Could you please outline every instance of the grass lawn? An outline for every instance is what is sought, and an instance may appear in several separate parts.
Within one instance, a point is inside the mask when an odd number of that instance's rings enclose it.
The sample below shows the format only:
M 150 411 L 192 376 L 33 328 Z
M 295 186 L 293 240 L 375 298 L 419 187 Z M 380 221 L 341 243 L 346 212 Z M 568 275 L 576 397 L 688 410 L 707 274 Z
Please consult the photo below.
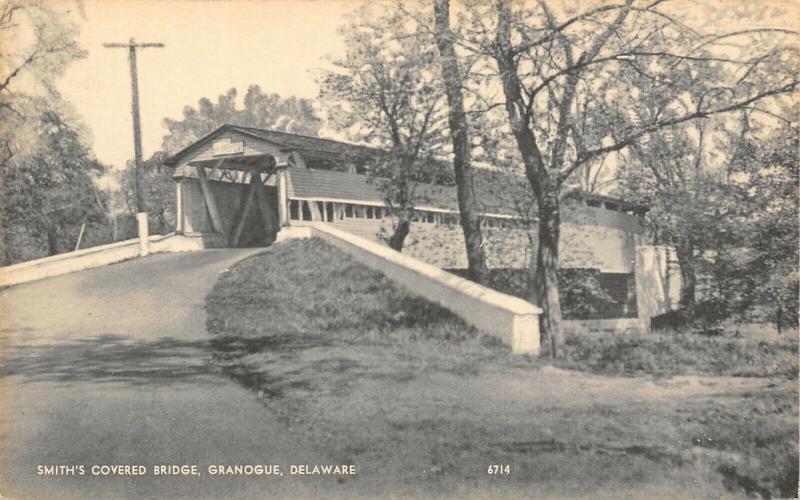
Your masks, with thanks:
M 240 262 L 224 273 L 207 299 L 208 326 L 218 365 L 264 400 L 266 410 L 279 415 L 289 431 L 313 437 L 327 456 L 358 465 L 359 474 L 348 486 L 348 493 L 406 495 L 624 497 L 794 496 L 797 484 L 798 442 L 797 342 L 707 338 L 674 334 L 643 337 L 595 336 L 567 339 L 569 357 L 556 363 L 511 355 L 508 347 L 470 327 L 445 310 L 394 286 L 390 281 L 316 239 L 286 241 Z M 490 465 L 509 465 L 510 474 L 488 474 Z

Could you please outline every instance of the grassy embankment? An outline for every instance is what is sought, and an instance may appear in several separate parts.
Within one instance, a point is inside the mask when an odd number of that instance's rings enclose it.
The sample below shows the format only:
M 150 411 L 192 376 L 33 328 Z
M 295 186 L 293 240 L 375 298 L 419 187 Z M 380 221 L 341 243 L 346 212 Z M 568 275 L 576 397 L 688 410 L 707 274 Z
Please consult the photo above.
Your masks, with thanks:
M 511 356 L 506 347 L 471 328 L 445 310 L 395 287 L 392 283 L 316 239 L 285 242 L 241 262 L 222 276 L 207 300 L 208 324 L 218 364 L 229 374 L 263 398 L 291 429 L 316 439 L 329 455 L 360 466 L 359 480 L 395 494 L 471 492 L 486 487 L 498 494 L 520 492 L 558 495 L 622 494 L 704 496 L 728 493 L 792 496 L 797 476 L 797 340 L 772 342 L 730 338 L 705 338 L 677 334 L 629 337 L 603 335 L 568 339 L 568 357 L 554 368 L 542 360 Z M 511 464 L 513 473 L 507 477 L 488 476 L 486 467 L 492 464 Z M 733 378 L 708 375 L 754 375 L 766 378 Z M 698 376 L 662 377 L 690 373 Z
M 602 332 L 566 335 L 564 359 L 558 362 L 560 367 L 612 374 L 638 374 L 669 375 L 693 373 L 753 377 L 783 376 L 794 378 L 798 377 L 798 336 L 796 331 L 779 335 L 771 328 L 738 328 L 733 325 L 718 335 L 707 335 L 674 330 L 659 330 L 647 335 L 634 335 L 622 333 Z M 525 271 L 514 269 L 492 269 L 489 276 L 490 286 L 502 292 L 522 298 L 526 297 Z M 562 304 L 562 309 L 567 317 L 576 304 Z M 466 276 L 465 270 L 454 270 L 458 275 Z

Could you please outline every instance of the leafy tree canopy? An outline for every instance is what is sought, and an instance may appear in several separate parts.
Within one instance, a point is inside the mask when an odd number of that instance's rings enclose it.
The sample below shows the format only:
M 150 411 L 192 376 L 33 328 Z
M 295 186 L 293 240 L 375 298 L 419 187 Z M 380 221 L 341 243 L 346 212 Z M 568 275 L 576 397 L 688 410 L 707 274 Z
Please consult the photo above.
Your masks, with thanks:
M 0 199 L 0 250 L 5 263 L 53 254 L 73 247 L 79 228 L 83 223 L 103 218 L 104 197 L 97 191 L 93 179 L 105 169 L 91 154 L 88 146 L 89 136 L 75 112 L 55 90 L 54 83 L 70 62 L 86 56 L 76 43 L 78 30 L 56 3 L 32 0 L 1 0 L 0 5 L 0 122 L 0 190 L 4 195 Z
M 389 244 L 397 250 L 401 250 L 412 218 L 414 205 L 423 201 L 416 187 L 419 182 L 452 182 L 451 168 L 435 160 L 448 142 L 447 111 L 444 91 L 439 78 L 438 54 L 434 39 L 424 25 L 410 20 L 399 10 L 385 11 L 365 3 L 339 31 L 345 40 L 346 56 L 332 60 L 333 69 L 321 72 L 319 79 L 321 100 L 326 109 L 329 124 L 353 141 L 368 143 L 391 152 L 369 165 L 367 171 L 383 194 L 395 227 L 394 234 L 388 238 Z
M 102 221 L 105 217 L 105 197 L 96 188 L 94 181 L 106 168 L 95 159 L 77 131 L 64 117 L 39 99 L 40 111 L 36 119 L 27 119 L 28 125 L 36 135 L 36 140 L 31 142 L 29 150 L 12 155 L 0 171 L 0 187 L 3 193 L 2 220 L 4 250 L 3 261 L 10 262 L 55 254 L 73 248 L 79 227 L 83 224 Z
M 165 234 L 174 230 L 176 213 L 175 184 L 172 178 L 173 169 L 163 163 L 167 156 L 164 152 L 159 151 L 143 162 L 141 168 L 140 186 L 143 192 L 148 215 L 150 231 L 153 234 Z M 134 162 L 130 159 L 125 170 L 120 173 L 120 192 L 125 212 L 132 216 L 136 215 L 136 196 L 134 176 Z

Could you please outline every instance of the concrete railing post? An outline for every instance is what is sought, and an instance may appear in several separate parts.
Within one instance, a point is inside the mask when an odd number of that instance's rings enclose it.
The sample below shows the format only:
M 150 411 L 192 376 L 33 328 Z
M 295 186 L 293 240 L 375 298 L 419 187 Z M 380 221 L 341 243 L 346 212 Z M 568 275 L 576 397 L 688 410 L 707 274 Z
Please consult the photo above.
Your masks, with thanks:
M 140 248 L 140 256 L 144 257 L 150 253 L 149 242 L 148 213 L 141 212 L 136 215 L 138 231 L 138 235 Z
M 286 168 L 287 167 L 278 165 L 277 170 L 277 180 L 276 178 L 278 201 L 279 225 L 281 228 L 289 225 L 288 202 L 287 175 Z

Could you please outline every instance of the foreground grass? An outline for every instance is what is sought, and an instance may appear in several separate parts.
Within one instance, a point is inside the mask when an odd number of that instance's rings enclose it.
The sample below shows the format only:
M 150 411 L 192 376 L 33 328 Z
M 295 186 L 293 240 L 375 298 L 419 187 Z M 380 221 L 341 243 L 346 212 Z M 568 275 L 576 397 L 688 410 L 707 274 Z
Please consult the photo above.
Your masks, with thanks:
M 272 247 L 265 253 L 240 262 L 224 275 L 208 298 L 208 331 L 215 335 L 214 343 L 221 352 L 258 353 L 268 348 L 278 350 L 339 345 L 377 346 L 402 353 L 409 350 L 419 351 L 417 356 L 400 355 L 397 363 L 387 369 L 422 368 L 426 365 L 456 372 L 470 372 L 477 360 L 511 359 L 510 350 L 494 337 L 480 333 L 444 308 L 399 289 L 381 274 L 368 269 L 318 239 L 291 241 Z
M 782 377 L 790 379 L 798 379 L 798 337 L 790 334 L 767 340 L 742 337 L 710 336 L 694 333 L 670 332 L 655 332 L 647 335 L 600 332 L 566 336 L 563 360 L 558 360 L 558 365 L 565 368 L 591 371 L 596 373 L 633 375 L 641 373 L 662 376 L 685 374 L 702 374 L 753 377 Z
M 644 374 L 732 373 L 712 357 L 718 348 L 698 340 L 699 356 L 691 356 L 692 345 L 676 339 L 680 347 L 659 345 L 669 341 L 613 336 L 568 339 L 569 358 L 556 368 L 536 359 L 512 357 L 506 347 L 474 330 L 445 310 L 412 295 L 316 239 L 287 241 L 241 262 L 224 274 L 207 299 L 208 324 L 217 363 L 230 375 L 258 394 L 292 431 L 311 438 L 336 461 L 359 464 L 361 482 L 374 479 L 377 485 L 361 485 L 363 494 L 455 494 L 493 496 L 629 496 L 633 490 L 640 497 L 706 497 L 724 494 L 793 497 L 797 478 L 797 380 L 686 376 L 668 379 Z M 508 478 L 487 476 L 487 465 L 511 464 L 513 472 Z M 792 371 L 781 366 L 771 371 L 751 370 L 764 377 Z M 636 376 L 611 377 L 587 372 Z M 571 365 L 585 371 L 563 370 Z M 756 356 L 747 365 L 764 361 Z

